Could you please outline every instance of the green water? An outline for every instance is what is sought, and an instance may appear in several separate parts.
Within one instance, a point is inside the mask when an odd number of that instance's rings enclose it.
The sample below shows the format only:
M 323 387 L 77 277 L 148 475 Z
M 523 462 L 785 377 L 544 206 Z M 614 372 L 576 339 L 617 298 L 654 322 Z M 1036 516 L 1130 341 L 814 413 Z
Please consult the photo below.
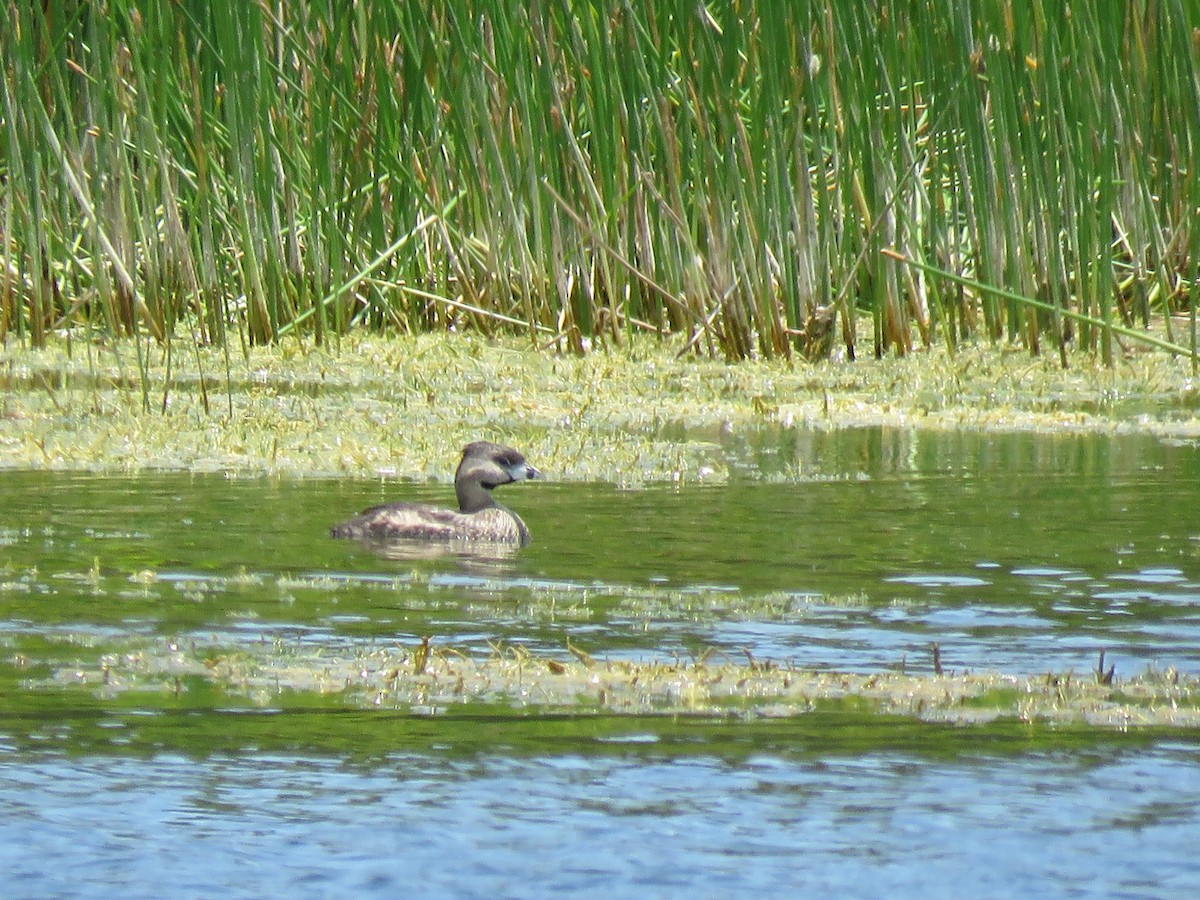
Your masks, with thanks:
M 545 653 L 565 653 L 567 639 L 591 653 L 621 657 L 737 649 L 807 667 L 872 671 L 905 665 L 920 672 L 934 640 L 954 667 L 1027 673 L 1089 666 L 1101 648 L 1128 674 L 1152 666 L 1200 672 L 1200 511 L 1193 499 L 1200 464 L 1195 448 L 1090 437 L 966 437 L 868 431 L 833 436 L 771 432 L 722 447 L 742 474 L 729 484 L 623 490 L 550 472 L 548 482 L 508 487 L 501 498 L 520 512 L 534 533 L 531 547 L 509 560 L 389 559 L 357 544 L 328 538 L 330 523 L 387 498 L 449 503 L 449 485 L 164 475 L 113 477 L 17 472 L 0 473 L 5 503 L 0 525 L 3 633 L 18 650 L 28 641 L 120 639 L 123 634 L 179 636 L 216 633 L 234 641 L 284 637 L 314 641 L 415 640 L 427 635 L 446 645 L 486 652 L 489 641 L 516 642 Z
M 568 471 L 502 491 L 533 531 L 533 545 L 512 559 L 393 559 L 327 536 L 329 524 L 385 498 L 449 502 L 449 485 L 150 474 L 129 477 L 0 472 L 0 858 L 14 894 L 148 895 L 177 874 L 197 891 L 255 895 L 281 885 L 302 893 L 392 893 L 419 885 L 471 896 L 584 891 L 604 882 L 617 894 L 810 890 L 939 892 L 952 883 L 997 896 L 1022 885 L 1046 895 L 1118 884 L 1124 892 L 1166 896 L 1200 882 L 1188 845 L 1200 820 L 1200 744 L 1191 732 L 1105 731 L 1013 722 L 964 729 L 837 709 L 782 720 L 625 716 L 465 704 L 436 716 L 362 707 L 362 697 L 281 692 L 262 705 L 191 676 L 160 692 L 115 694 L 70 683 L 71 666 L 94 667 L 102 653 L 191 642 L 231 652 L 268 643 L 335 654 L 352 647 L 415 645 L 423 635 L 456 652 L 484 657 L 502 644 L 569 661 L 568 641 L 600 659 L 686 658 L 709 651 L 825 670 L 931 672 L 934 641 L 947 668 L 1020 674 L 1091 670 L 1101 649 L 1122 677 L 1153 669 L 1200 673 L 1200 453 L 1142 438 L 942 435 L 872 430 L 856 432 L 683 433 L 674 438 L 706 442 L 735 472 L 729 484 L 620 488 L 572 481 Z M 178 847 L 210 864 L 166 861 Z M 1104 861 L 1090 853 L 1095 827 L 1104 835 Z M 79 875 L 35 862 L 69 858 Z M 997 838 L 1008 856 L 984 867 Z M 865 853 L 852 871 L 837 861 Z

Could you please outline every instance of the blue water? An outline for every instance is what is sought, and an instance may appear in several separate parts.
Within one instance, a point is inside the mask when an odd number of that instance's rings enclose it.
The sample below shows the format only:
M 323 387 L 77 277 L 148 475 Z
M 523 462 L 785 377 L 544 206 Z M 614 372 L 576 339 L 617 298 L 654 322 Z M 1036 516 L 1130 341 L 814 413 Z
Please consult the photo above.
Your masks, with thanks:
M 1200 832 L 1200 757 L 1195 746 L 1166 742 L 1144 752 L 1105 751 L 941 760 L 889 753 L 799 760 L 767 753 L 731 762 L 703 754 L 670 758 L 576 754 L 450 761 L 435 755 L 397 756 L 365 766 L 330 759 L 266 754 L 196 759 L 164 754 L 146 759 L 49 757 L 0 763 L 0 857 L 5 896 L 454 896 L 483 898 L 603 894 L 608 897 L 848 896 L 999 897 L 1190 897 L 1200 886 L 1195 836 Z

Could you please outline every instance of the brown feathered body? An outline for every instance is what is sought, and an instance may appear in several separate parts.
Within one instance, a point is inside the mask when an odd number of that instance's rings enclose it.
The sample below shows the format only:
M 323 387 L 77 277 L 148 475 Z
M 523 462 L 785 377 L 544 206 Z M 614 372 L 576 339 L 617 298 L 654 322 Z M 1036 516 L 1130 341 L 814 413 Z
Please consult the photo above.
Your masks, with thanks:
M 383 541 L 403 540 L 450 543 L 481 543 L 526 546 L 530 539 L 529 531 L 520 517 L 495 501 L 490 491 L 500 485 L 540 477 L 540 473 L 516 449 L 485 441 L 477 441 L 465 446 L 455 477 L 455 486 L 459 509 L 455 510 L 425 504 L 404 502 L 378 505 L 330 529 L 333 537 Z

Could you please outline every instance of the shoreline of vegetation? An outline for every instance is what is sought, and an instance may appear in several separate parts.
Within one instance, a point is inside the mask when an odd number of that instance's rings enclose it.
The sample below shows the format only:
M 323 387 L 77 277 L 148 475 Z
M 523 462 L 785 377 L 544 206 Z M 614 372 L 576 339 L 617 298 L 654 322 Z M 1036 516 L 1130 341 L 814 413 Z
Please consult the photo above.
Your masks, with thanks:
M 346 337 L 333 352 L 293 343 L 232 356 L 214 347 L 171 356 L 163 348 L 58 339 L 43 349 L 0 347 L 0 468 L 124 472 L 155 470 L 257 474 L 445 479 L 461 445 L 487 437 L 518 445 L 557 479 L 618 483 L 722 481 L 729 477 L 711 443 L 712 436 L 761 429 L 879 427 L 916 430 L 1025 431 L 1144 435 L 1193 445 L 1200 440 L 1200 382 L 1187 360 L 1158 353 L 1130 353 L 1112 369 L 1098 364 L 1063 370 L 1055 360 L 988 345 L 963 346 L 956 355 L 940 350 L 865 363 L 758 361 L 731 365 L 681 352 L 684 340 L 642 338 L 580 356 L 547 354 L 514 339 L 462 334 L 398 338 Z
M 581 353 L 590 342 L 671 333 L 703 355 L 730 360 L 825 358 L 837 344 L 852 359 L 987 342 L 1018 344 L 1064 363 L 1092 355 L 1118 366 L 1121 340 L 1141 341 L 1152 325 L 1159 345 L 1196 360 L 1199 244 L 1200 8 L 1193 4 L 1074 5 L 1071 10 L 949 0 L 907 4 L 497 4 L 488 0 L 361 4 L 341 10 L 308 0 L 192 6 L 166 1 L 8 3 L 0 35 L 0 338 L 43 346 L 60 330 L 132 336 L 168 347 L 286 344 L 295 336 L 325 346 L 359 329 L 394 335 L 455 330 L 524 334 L 541 346 Z

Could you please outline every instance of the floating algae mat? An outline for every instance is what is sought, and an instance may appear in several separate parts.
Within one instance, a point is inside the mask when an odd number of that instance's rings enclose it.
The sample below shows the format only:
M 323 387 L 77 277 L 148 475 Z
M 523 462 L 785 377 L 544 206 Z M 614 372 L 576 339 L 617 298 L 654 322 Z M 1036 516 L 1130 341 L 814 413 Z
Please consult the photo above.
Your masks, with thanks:
M 721 482 L 755 473 L 782 478 L 815 475 L 805 454 L 779 460 L 770 435 L 784 431 L 805 443 L 838 444 L 821 437 L 832 429 L 921 429 L 951 435 L 965 429 L 978 433 L 1037 432 L 1049 438 L 1058 433 L 1149 435 L 1178 442 L 1200 439 L 1200 384 L 1187 360 L 1160 354 L 1131 354 L 1112 368 L 1085 366 L 1065 370 L 1050 356 L 1032 359 L 1023 351 L 967 344 L 952 357 L 938 350 L 868 363 L 744 362 L 735 366 L 689 354 L 680 340 L 637 337 L 619 348 L 574 357 L 540 353 L 513 339 L 486 339 L 467 333 L 394 339 L 344 338 L 335 352 L 293 343 L 230 354 L 216 348 L 133 352 L 133 346 L 62 342 L 40 350 L 0 346 L 0 468 L 108 471 L 178 470 L 200 472 L 427 478 L 445 475 L 464 443 L 483 436 L 518 445 L 536 464 L 562 480 L 601 481 L 629 486 L 655 482 Z M 728 454 L 735 447 L 751 452 L 751 457 Z
M 288 705 L 287 695 L 305 692 L 342 695 L 350 704 L 434 714 L 455 707 L 482 704 L 523 712 L 661 714 L 710 717 L 725 714 L 750 718 L 773 718 L 837 710 L 896 714 L 934 722 L 974 724 L 1009 718 L 1065 725 L 1200 727 L 1200 680 L 1171 671 L 1115 681 L 1107 671 L 1028 677 L 994 674 L 936 675 L 878 674 L 870 676 L 799 670 L 766 662 L 744 664 L 713 658 L 691 661 L 604 662 L 572 647 L 576 662 L 536 657 L 519 648 L 499 648 L 491 657 L 477 658 L 431 646 L 427 640 L 416 647 L 354 652 L 352 648 L 308 650 L 281 645 L 245 644 L 235 650 L 191 641 L 186 649 L 174 643 L 103 654 L 94 668 L 61 668 L 37 688 L 76 685 L 93 688 L 103 698 L 129 692 L 179 694 L 200 683 L 231 698 L 241 697 L 259 706 Z

